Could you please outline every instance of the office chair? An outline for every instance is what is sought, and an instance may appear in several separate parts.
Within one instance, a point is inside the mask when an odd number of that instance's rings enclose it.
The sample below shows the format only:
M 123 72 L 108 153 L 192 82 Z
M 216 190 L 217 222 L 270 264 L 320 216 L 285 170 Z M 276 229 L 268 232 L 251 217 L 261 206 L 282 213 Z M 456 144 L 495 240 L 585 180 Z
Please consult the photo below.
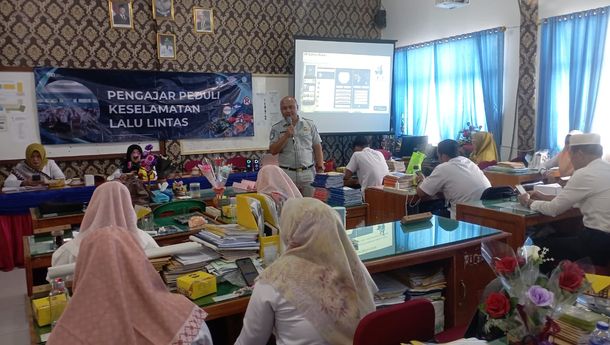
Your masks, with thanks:
M 435 312 L 432 303 L 425 299 L 415 299 L 396 305 L 378 310 L 367 315 L 361 320 L 357 327 L 354 337 L 353 345 L 394 345 L 402 343 L 407 343 L 412 340 L 427 341 L 433 339 L 434 335 L 435 319 Z

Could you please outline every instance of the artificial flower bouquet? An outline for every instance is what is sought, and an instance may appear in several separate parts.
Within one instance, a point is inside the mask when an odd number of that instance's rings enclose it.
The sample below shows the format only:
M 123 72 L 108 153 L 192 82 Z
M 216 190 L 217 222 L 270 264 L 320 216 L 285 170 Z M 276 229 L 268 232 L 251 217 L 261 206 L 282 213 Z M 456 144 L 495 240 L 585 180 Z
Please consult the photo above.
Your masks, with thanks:
M 471 144 L 472 142 L 472 134 L 475 132 L 481 131 L 482 130 L 482 126 L 475 126 L 473 125 L 469 122 L 467 122 L 466 127 L 459 132 L 458 135 L 458 140 L 457 140 L 460 145 Z
M 204 163 L 197 165 L 202 175 L 207 178 L 214 190 L 223 189 L 225 185 L 229 175 L 232 170 L 232 165 L 226 165 L 220 160 L 216 160 L 216 164 L 213 164 L 206 158 Z
M 577 263 L 566 261 L 561 261 L 548 277 L 540 273 L 539 267 L 543 262 L 553 260 L 548 257 L 548 250 L 530 244 L 528 240 L 524 246 L 519 248 L 516 254 L 507 244 L 495 241 L 482 244 L 482 256 L 496 274 L 502 285 L 501 291 L 491 293 L 480 306 L 480 310 L 486 315 L 485 332 L 489 332 L 493 329 L 498 329 L 505 333 L 509 342 L 515 344 L 550 344 L 549 337 L 559 332 L 559 326 L 554 320 L 558 319 L 568 307 L 574 304 L 579 294 L 588 288 L 588 283 L 585 277 L 585 273 Z

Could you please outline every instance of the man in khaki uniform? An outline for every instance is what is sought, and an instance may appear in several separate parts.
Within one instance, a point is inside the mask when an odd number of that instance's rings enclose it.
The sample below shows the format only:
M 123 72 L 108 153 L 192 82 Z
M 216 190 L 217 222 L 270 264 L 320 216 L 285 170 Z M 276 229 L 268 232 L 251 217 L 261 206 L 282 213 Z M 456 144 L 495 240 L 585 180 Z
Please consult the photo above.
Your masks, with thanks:
M 313 188 L 311 184 L 314 178 L 315 172 L 324 172 L 324 166 L 323 155 L 320 136 L 315 125 L 311 120 L 303 118 L 298 115 L 298 105 L 295 99 L 289 96 L 282 99 L 280 105 L 280 109 L 283 116 L 284 120 L 277 123 L 272 126 L 270 134 L 270 143 L 269 150 L 273 155 L 278 154 L 278 159 L 279 165 L 290 177 L 301 191 L 304 196 L 313 196 Z

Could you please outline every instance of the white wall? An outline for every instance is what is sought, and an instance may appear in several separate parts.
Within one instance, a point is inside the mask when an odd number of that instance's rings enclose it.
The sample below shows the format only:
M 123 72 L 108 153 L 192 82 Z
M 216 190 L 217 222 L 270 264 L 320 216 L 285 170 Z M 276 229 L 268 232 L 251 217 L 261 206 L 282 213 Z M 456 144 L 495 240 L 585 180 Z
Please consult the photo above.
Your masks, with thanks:
M 435 0 L 380 0 L 387 12 L 387 28 L 382 31 L 382 38 L 387 39 L 396 39 L 398 47 L 481 30 L 500 26 L 513 27 L 519 26 L 520 18 L 517 0 L 471 0 L 468 6 L 449 10 L 434 7 Z
M 539 5 L 539 18 L 546 18 L 576 12 L 607 6 L 610 6 L 610 0 L 540 0 Z
M 516 91 L 518 80 L 519 54 L 519 32 L 520 16 L 518 0 L 470 0 L 470 5 L 450 10 L 434 7 L 435 0 L 380 0 L 387 11 L 387 28 L 382 31 L 382 39 L 397 39 L 397 47 L 404 46 L 491 28 L 502 26 L 506 27 L 505 38 L 505 67 L 504 76 L 505 88 L 504 92 L 503 145 L 501 152 L 501 159 L 509 159 L 516 155 L 517 138 L 515 124 Z M 539 0 L 539 18 L 545 18 L 610 5 L 610 0 Z M 511 155 L 511 141 L 514 148 Z

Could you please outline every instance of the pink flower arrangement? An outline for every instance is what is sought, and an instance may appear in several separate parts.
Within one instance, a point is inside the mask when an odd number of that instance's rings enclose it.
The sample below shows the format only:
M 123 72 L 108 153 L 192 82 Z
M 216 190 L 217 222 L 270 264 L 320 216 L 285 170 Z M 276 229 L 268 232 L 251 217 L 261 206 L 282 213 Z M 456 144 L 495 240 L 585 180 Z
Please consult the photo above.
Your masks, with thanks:
M 528 341 L 537 344 L 545 344 L 551 336 L 559 331 L 559 327 L 554 320 L 558 318 L 566 307 L 574 304 L 579 293 L 583 292 L 588 286 L 584 272 L 578 264 L 568 261 L 561 261 L 549 277 L 541 274 L 539 269 L 540 263 L 553 260 L 546 258 L 548 250 L 532 245 L 525 245 L 518 250 L 516 255 L 509 246 L 504 243 L 494 241 L 482 244 L 481 254 L 495 273 L 502 284 L 502 291 L 491 293 L 479 308 L 487 317 L 485 331 L 489 333 L 493 327 L 507 333 L 508 340 L 524 343 Z

